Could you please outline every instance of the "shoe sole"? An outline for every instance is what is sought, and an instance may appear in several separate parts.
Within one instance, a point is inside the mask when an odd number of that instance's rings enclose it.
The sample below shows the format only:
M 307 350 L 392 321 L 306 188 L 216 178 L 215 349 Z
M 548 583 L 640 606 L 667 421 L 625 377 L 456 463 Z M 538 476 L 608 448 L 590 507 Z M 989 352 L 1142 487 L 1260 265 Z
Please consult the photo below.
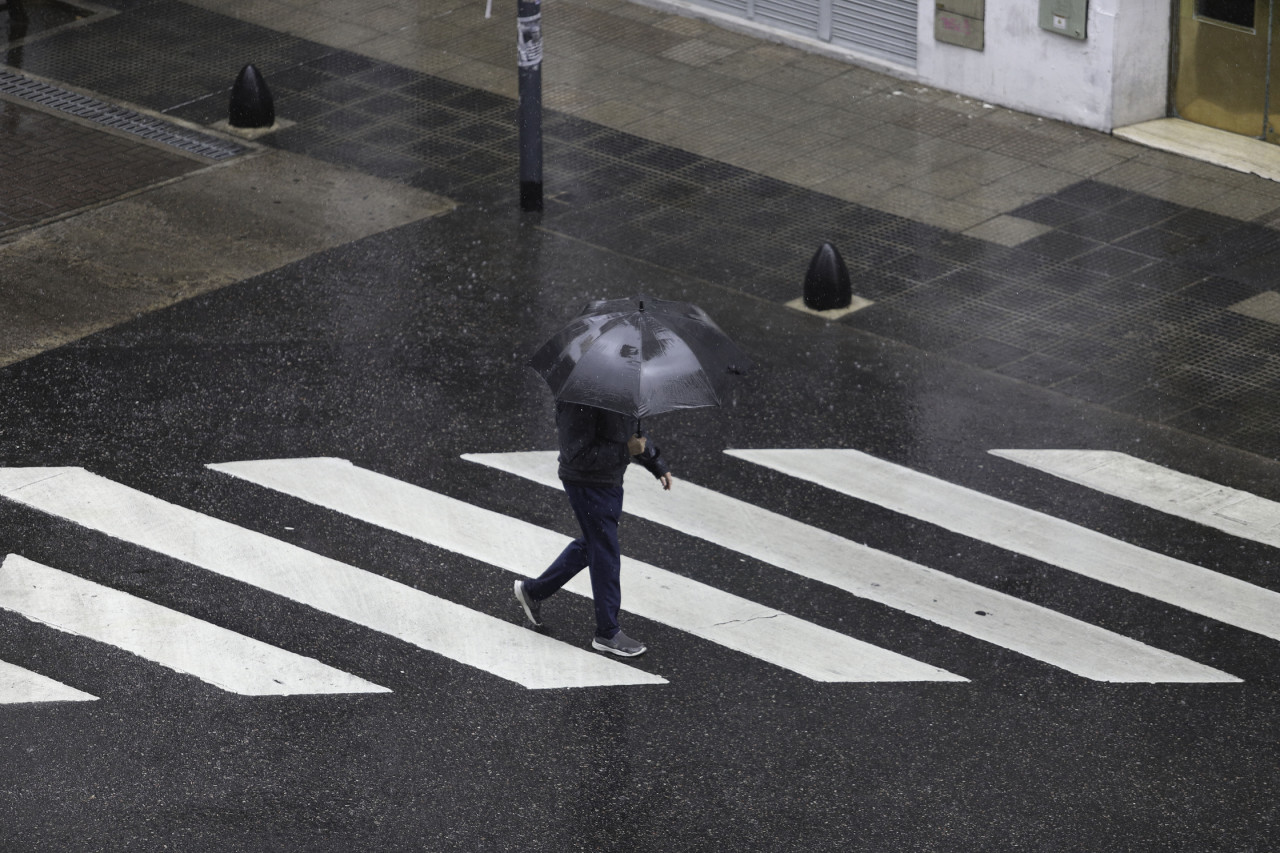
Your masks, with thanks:
M 535 618 L 529 605 L 521 589 L 522 581 L 516 580 L 514 586 L 514 593 L 517 600 L 522 607 L 530 623 L 535 627 L 542 627 L 542 623 Z
M 644 654 L 647 650 L 647 646 L 642 646 L 638 651 L 629 651 L 618 649 L 602 644 L 595 640 L 592 640 L 592 647 L 596 650 L 613 654 L 622 657 L 636 657 Z

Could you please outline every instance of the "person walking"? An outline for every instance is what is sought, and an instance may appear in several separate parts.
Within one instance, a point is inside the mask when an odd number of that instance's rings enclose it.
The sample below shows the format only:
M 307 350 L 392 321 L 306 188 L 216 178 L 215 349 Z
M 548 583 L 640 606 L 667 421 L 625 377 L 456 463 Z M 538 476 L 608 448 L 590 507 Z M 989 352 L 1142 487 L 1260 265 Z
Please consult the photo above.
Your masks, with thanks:
M 620 575 L 620 552 L 617 529 L 622 510 L 624 473 L 631 461 L 642 465 L 660 481 L 665 491 L 671 489 L 672 477 L 658 447 L 642 433 L 631 430 L 633 419 L 612 411 L 574 403 L 557 402 L 556 417 L 559 448 L 559 475 L 583 535 L 569 544 L 537 579 L 516 580 L 513 593 L 533 626 L 542 627 L 541 604 L 584 568 L 589 568 L 595 612 L 596 628 L 591 648 L 623 657 L 643 655 L 648 646 L 626 635 L 617 623 L 621 600 Z

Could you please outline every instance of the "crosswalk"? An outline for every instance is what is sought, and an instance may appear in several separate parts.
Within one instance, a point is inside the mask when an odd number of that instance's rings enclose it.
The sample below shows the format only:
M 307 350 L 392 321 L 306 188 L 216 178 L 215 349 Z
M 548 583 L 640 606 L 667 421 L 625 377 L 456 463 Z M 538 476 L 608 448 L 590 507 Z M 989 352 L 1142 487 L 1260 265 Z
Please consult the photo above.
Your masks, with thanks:
M 1274 639 L 1280 639 L 1280 594 L 1101 534 L 1094 531 L 852 450 L 774 450 L 732 454 L 738 457 L 914 517 L 943 528 L 1040 561 Z
M 1228 675 L 1057 612 L 837 536 L 770 511 L 683 481 L 680 489 L 667 493 L 635 488 L 627 493 L 626 511 L 720 545 L 785 570 L 1026 655 L 1093 680 L 1127 682 L 1232 680 Z M 555 485 L 555 453 L 510 453 L 463 457 L 550 485 Z
M 11 554 L 0 565 L 0 606 L 57 629 L 120 648 L 179 672 L 189 674 L 226 691 L 244 695 L 278 695 L 388 692 L 384 688 L 307 658 L 130 595 Z
M 12 704 L 46 702 L 65 702 L 96 701 L 97 697 L 69 686 L 40 674 L 7 662 L 0 660 L 0 704 Z
M 26 505 L 142 547 L 309 606 L 530 688 L 544 688 L 664 683 L 661 678 L 543 636 L 397 582 L 209 516 L 164 501 L 78 468 L 38 468 L 0 470 L 0 494 Z
M 0 497 L 341 619 L 527 689 L 657 687 L 666 684 L 659 657 L 622 662 L 522 626 L 514 605 L 511 620 L 498 619 L 428 592 L 443 579 L 424 568 L 412 586 L 159 498 L 77 467 L 0 468 Z M 626 511 L 792 576 L 825 584 L 839 595 L 864 599 L 1093 681 L 1135 683 L 1233 683 L 1239 677 L 1079 619 L 870 547 L 694 483 L 682 481 L 669 493 L 638 482 L 627 492 Z M 951 532 L 1273 640 L 1280 639 L 1280 599 L 1275 592 L 858 451 L 857 450 L 726 450 L 736 464 L 753 465 L 900 513 Z M 120 649 L 229 693 L 247 696 L 387 693 L 387 688 L 327 664 L 11 553 L 0 561 L 0 609 L 53 629 Z M 766 665 L 821 683 L 966 682 L 982 673 L 949 671 L 825 626 L 684 576 L 679 571 L 624 557 L 624 607 L 629 613 L 670 627 L 743 657 L 742 671 Z M 278 493 L 518 576 L 537 575 L 569 539 L 556 532 L 333 457 L 214 463 L 207 469 L 242 485 L 251 499 Z M 1090 451 L 992 450 L 1004 459 L 1270 546 L 1280 527 L 1280 504 L 1119 454 Z M 0 661 L 0 704 L 93 701 L 95 696 L 10 662 Z M 466 461 L 557 488 L 555 452 L 464 454 Z M 591 596 L 585 572 L 565 591 Z
M 301 459 L 212 465 L 212 469 L 222 471 L 524 576 L 536 576 L 570 541 L 568 537 L 333 459 Z M 871 681 L 966 680 L 952 674 L 636 560 L 624 559 L 627 611 L 786 668 L 818 681 Z M 592 592 L 585 572 L 565 586 L 569 592 L 589 598 Z
M 1117 451 L 1063 450 L 991 450 L 992 454 L 1088 487 L 1097 491 L 1123 498 L 1153 509 L 1196 522 L 1236 536 L 1280 548 L 1280 503 L 1156 465 Z

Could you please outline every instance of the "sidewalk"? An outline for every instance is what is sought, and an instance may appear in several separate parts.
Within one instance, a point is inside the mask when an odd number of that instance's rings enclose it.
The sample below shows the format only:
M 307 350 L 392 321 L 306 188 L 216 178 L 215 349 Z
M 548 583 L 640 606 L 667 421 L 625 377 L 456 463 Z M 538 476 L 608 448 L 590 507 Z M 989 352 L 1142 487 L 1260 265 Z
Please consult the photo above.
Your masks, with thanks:
M 783 303 L 798 297 L 808 259 L 824 240 L 836 243 L 850 267 L 856 293 L 875 304 L 837 322 L 1263 455 L 1280 455 L 1280 298 L 1272 279 L 1280 264 L 1280 184 L 933 90 L 621 0 L 549 0 L 544 4 L 547 208 L 541 226 L 711 281 L 749 297 Z M 18 58 L 23 72 L 206 128 L 226 116 L 226 92 L 241 64 L 255 62 L 275 94 L 277 114 L 292 123 L 262 143 L 469 204 L 516 204 L 514 10 L 495 3 L 495 18 L 485 20 L 482 0 L 413 4 L 380 0 L 201 0 L 204 9 L 170 0 L 117 0 L 108 11 L 26 40 Z

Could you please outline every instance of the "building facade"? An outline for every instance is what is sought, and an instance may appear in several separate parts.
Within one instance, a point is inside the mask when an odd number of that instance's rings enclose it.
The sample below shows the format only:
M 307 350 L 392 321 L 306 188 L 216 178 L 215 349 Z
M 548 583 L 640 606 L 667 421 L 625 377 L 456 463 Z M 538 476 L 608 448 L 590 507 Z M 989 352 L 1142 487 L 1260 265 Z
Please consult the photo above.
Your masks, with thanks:
M 910 80 L 994 104 L 1103 131 L 1171 115 L 1255 138 L 1278 141 L 1270 123 L 1269 97 L 1280 99 L 1280 86 L 1269 85 L 1273 74 L 1280 84 L 1280 37 L 1272 57 L 1272 30 L 1280 31 L 1280 9 L 1273 16 L 1272 0 L 647 0 L 652 3 L 835 56 Z

